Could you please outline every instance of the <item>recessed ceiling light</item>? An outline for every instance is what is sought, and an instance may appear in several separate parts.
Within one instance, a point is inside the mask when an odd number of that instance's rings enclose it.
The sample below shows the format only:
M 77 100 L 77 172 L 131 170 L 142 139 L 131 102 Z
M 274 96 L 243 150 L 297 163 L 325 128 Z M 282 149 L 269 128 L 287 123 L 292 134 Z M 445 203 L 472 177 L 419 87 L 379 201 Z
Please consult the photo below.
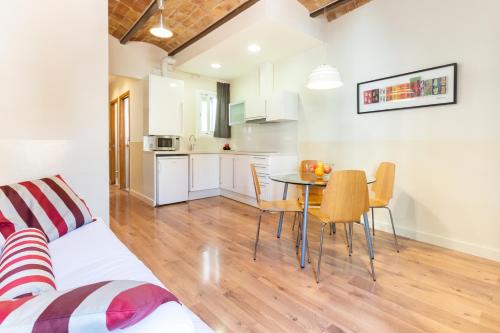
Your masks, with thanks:
M 248 50 L 253 53 L 257 53 L 261 51 L 261 49 L 260 45 L 253 43 L 248 46 Z
M 218 63 L 212 63 L 211 66 L 213 69 L 220 69 L 221 67 L 222 66 Z

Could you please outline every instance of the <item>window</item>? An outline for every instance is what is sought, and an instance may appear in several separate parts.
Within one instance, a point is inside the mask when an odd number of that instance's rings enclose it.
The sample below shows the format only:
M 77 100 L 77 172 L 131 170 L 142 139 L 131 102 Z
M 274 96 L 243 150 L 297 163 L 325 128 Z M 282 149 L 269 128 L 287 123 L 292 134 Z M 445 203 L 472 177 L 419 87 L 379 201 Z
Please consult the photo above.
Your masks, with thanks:
M 215 127 L 216 113 L 216 109 L 217 101 L 215 92 L 207 91 L 197 91 L 198 117 L 198 133 L 202 135 L 208 135 L 213 136 L 214 131 Z

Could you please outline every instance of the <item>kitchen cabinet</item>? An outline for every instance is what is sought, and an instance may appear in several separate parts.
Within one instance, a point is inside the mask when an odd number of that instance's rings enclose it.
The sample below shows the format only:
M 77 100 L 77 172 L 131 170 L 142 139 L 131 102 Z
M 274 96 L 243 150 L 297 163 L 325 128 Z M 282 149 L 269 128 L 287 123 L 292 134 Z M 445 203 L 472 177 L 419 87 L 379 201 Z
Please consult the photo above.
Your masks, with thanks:
M 237 102 L 229 104 L 229 125 L 231 126 L 241 124 L 245 122 L 245 102 Z
M 190 163 L 189 167 L 190 171 L 189 176 L 189 180 L 190 186 L 189 191 L 198 191 L 215 189 L 219 187 L 219 154 L 190 154 Z
M 245 120 L 249 120 L 264 119 L 266 118 L 266 99 L 258 96 L 256 97 L 248 98 L 245 102 Z
M 144 94 L 143 98 L 145 115 L 144 120 L 144 135 L 183 135 L 183 105 L 184 83 L 183 81 L 161 76 L 150 74 L 143 82 Z
M 294 155 L 262 155 L 235 154 L 227 155 L 225 154 L 220 156 L 220 167 L 221 177 L 220 188 L 222 189 L 221 195 L 249 204 L 255 205 L 255 192 L 250 165 L 254 163 L 261 188 L 261 200 L 279 200 L 282 198 L 284 185 L 269 179 L 270 174 L 289 173 L 297 172 L 297 157 Z M 291 199 L 294 195 L 294 190 L 291 186 L 288 194 Z
M 248 196 L 255 196 L 255 192 L 253 184 L 253 179 L 251 174 L 251 170 L 250 166 L 251 162 L 251 157 L 248 155 L 235 155 L 234 172 L 234 189 L 237 193 Z
M 285 121 L 298 120 L 299 98 L 297 93 L 286 91 L 277 91 L 272 94 L 267 100 L 266 105 L 266 121 L 276 122 Z
M 234 189 L 234 173 L 235 155 L 228 155 L 224 154 L 220 156 L 220 187 L 223 189 L 233 191 Z

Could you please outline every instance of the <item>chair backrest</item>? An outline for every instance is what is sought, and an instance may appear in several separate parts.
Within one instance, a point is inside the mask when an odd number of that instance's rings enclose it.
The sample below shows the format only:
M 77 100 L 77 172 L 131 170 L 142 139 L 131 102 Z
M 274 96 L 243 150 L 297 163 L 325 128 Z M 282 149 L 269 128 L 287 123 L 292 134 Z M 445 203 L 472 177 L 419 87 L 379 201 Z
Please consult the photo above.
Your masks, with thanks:
M 361 215 L 369 211 L 369 202 L 367 182 L 365 172 L 357 170 L 347 170 L 341 171 L 333 172 L 330 178 L 326 188 L 323 194 L 323 198 L 320 210 L 322 214 L 328 216 L 331 222 L 344 223 L 359 222 Z
M 378 168 L 375 176 L 376 180 L 373 184 L 371 189 L 374 194 L 376 199 L 386 204 L 388 204 L 391 199 L 393 195 L 395 174 L 395 164 L 390 162 L 382 162 Z
M 321 202 L 321 201 L 323 194 L 323 189 L 322 187 L 312 186 L 309 191 L 309 200 L 312 202 Z M 299 172 L 301 173 L 305 173 L 310 172 L 308 169 L 311 165 L 316 164 L 320 161 L 317 160 L 302 160 L 300 163 Z M 304 193 L 303 192 L 303 188 L 302 186 L 298 186 L 298 193 L 301 199 L 303 200 Z
M 250 166 L 251 169 L 254 186 L 256 197 L 257 203 L 260 203 L 261 188 L 260 185 L 256 170 L 255 166 L 256 165 L 252 164 Z

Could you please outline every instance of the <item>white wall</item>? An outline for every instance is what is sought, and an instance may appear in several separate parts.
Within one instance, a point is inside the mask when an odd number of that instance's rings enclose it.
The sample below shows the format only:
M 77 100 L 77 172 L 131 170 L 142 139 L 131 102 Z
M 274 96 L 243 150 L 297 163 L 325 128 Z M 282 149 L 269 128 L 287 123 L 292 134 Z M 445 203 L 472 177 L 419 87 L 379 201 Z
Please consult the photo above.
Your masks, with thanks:
M 125 45 L 120 44 L 119 40 L 109 34 L 109 73 L 113 75 L 142 79 L 147 75 L 153 72 L 159 72 L 161 67 L 161 60 L 168 55 L 166 51 L 152 44 L 141 42 L 130 42 Z
M 500 45 L 497 40 L 500 33 L 500 1 L 484 0 L 473 12 L 465 1 L 448 0 L 436 1 L 428 0 L 412 1 L 375 0 L 330 23 L 327 28 L 327 53 L 318 48 L 275 63 L 275 87 L 298 91 L 301 96 L 302 109 L 300 113 L 297 132 L 300 158 L 316 158 L 335 163 L 334 169 L 360 168 L 372 177 L 379 162 L 388 160 L 397 163 L 395 196 L 392 202 L 398 233 L 412 238 L 493 259 L 500 260 L 500 141 L 500 108 L 496 101 L 497 79 L 500 73 Z M 356 83 L 364 81 L 450 63 L 459 62 L 458 105 L 453 105 L 360 115 L 356 115 Z M 333 91 L 310 91 L 304 88 L 310 71 L 317 65 L 325 62 L 338 67 L 346 85 Z M 257 72 L 232 81 L 231 96 L 240 100 L 246 91 L 252 93 L 258 90 Z M 261 149 L 268 140 L 262 140 L 270 133 L 241 133 L 236 130 L 237 142 L 255 142 Z M 378 227 L 389 231 L 388 218 L 382 210 L 376 217 Z M 293 129 L 288 129 L 275 139 L 283 135 L 293 135 Z
M 109 216 L 108 181 L 107 75 L 108 71 L 107 6 L 105 2 L 96 0 L 81 1 L 73 0 L 65 1 L 48 0 L 31 2 L 19 1 L 1 1 L 0 19 L 2 26 L 0 33 L 0 118 L 0 184 L 15 182 L 61 173 L 74 189 L 86 200 L 94 215 L 103 217 L 107 221 Z
M 346 86 L 325 95 L 327 103 L 323 118 L 310 118 L 309 127 L 319 129 L 301 138 L 301 150 L 305 156 L 327 156 L 337 162 L 338 168 L 361 168 L 372 172 L 379 162 L 385 160 L 394 161 L 397 165 L 396 192 L 393 204 L 398 232 L 410 237 L 483 256 L 500 260 L 500 185 L 500 130 L 500 108 L 496 100 L 500 67 L 499 21 L 500 1 L 485 0 L 471 12 L 468 2 L 451 0 L 435 1 L 430 0 L 412 1 L 376 0 L 328 25 L 328 63 L 339 67 Z M 356 115 L 356 83 L 368 80 L 444 64 L 459 62 L 458 104 L 454 105 L 361 115 Z M 376 218 L 387 223 L 387 216 L 381 213 Z

